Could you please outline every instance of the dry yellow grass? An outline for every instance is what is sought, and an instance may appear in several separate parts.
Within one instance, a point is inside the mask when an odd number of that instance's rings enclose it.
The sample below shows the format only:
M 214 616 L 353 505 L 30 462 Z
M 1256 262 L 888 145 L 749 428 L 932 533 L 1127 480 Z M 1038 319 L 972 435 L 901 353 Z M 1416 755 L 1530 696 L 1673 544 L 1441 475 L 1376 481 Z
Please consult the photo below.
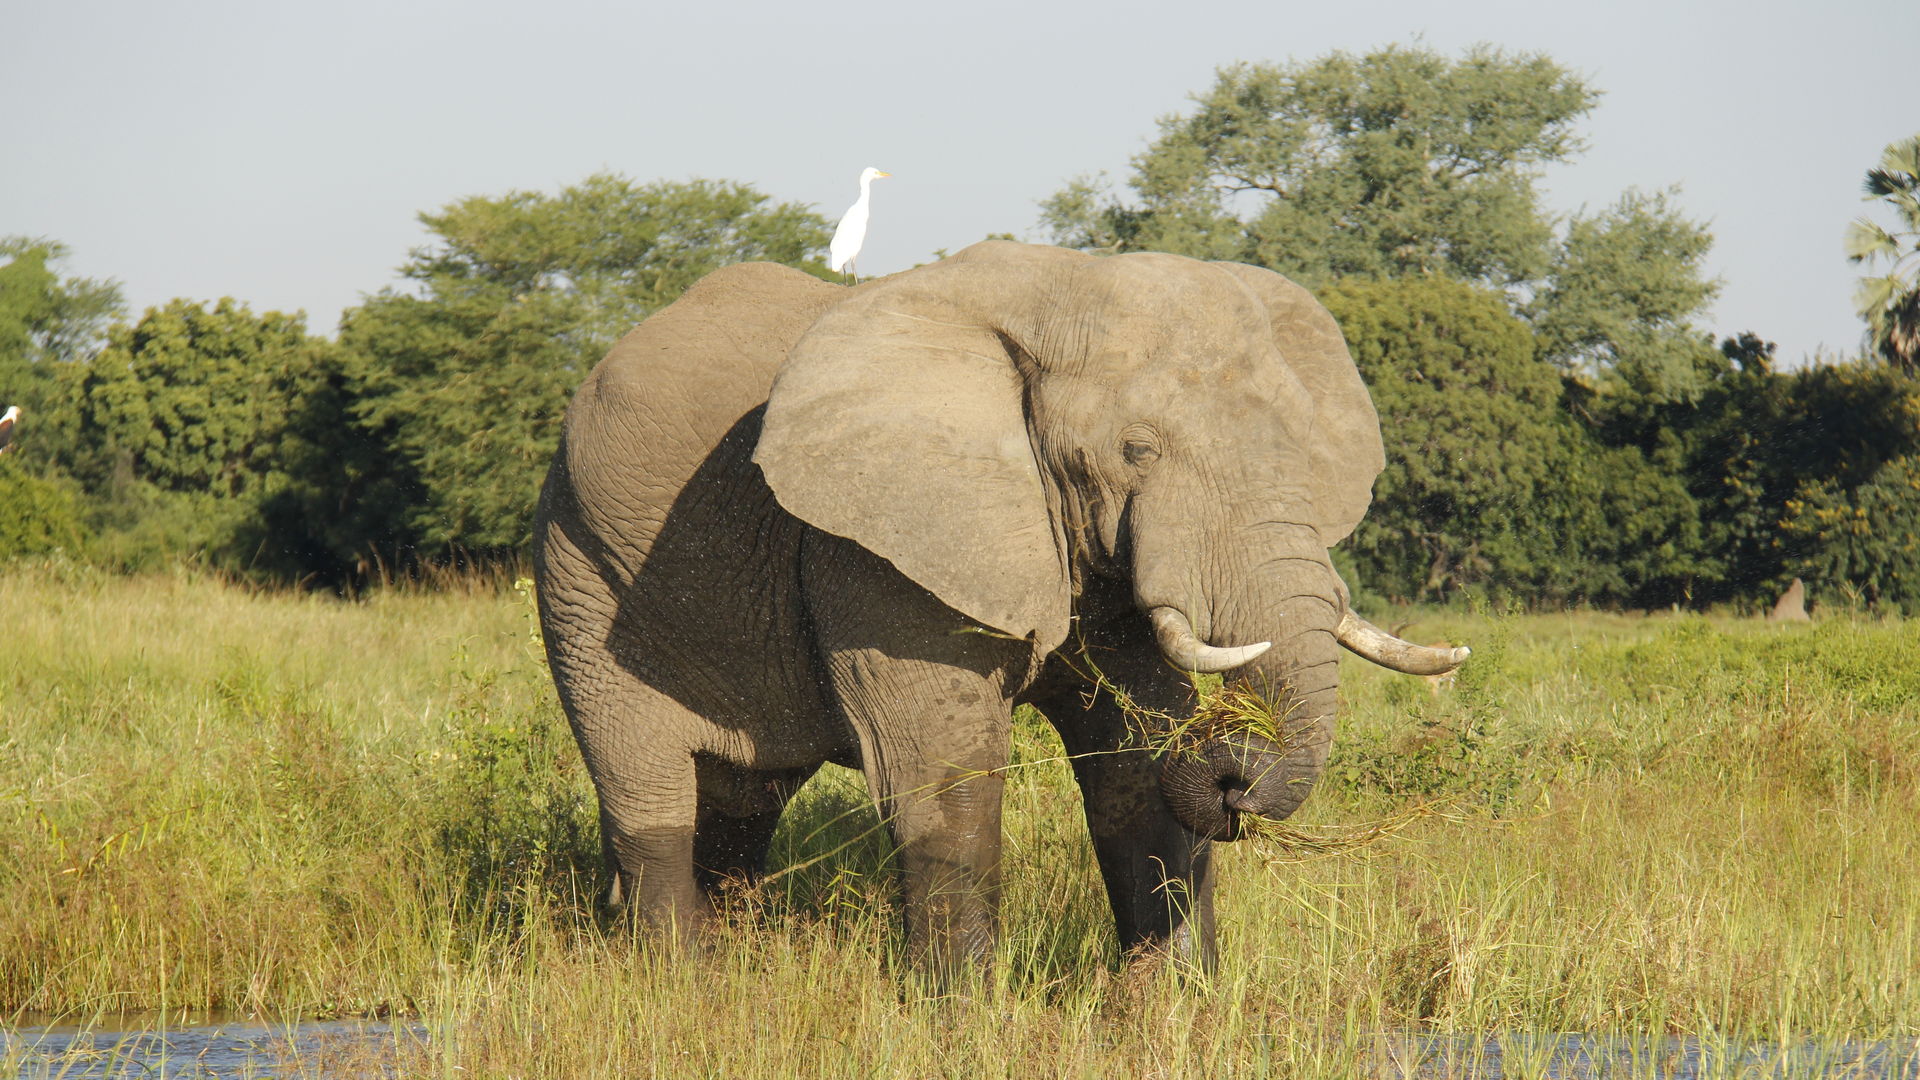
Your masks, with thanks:
M 1448 695 L 1354 661 L 1343 669 L 1347 710 L 1328 777 L 1290 828 L 1339 833 L 1444 799 L 1449 816 L 1420 818 L 1355 855 L 1286 862 L 1250 843 L 1220 849 L 1221 970 L 1205 985 L 1120 969 L 1069 772 L 1048 729 L 1022 717 L 1010 776 L 1004 940 L 990 984 L 938 999 L 898 970 L 885 847 L 856 775 L 829 768 L 803 795 L 777 842 L 776 863 L 800 868 L 732 904 L 725 929 L 696 955 L 672 958 L 589 902 L 600 886 L 591 794 L 528 639 L 525 600 L 510 591 L 376 596 L 363 604 L 250 592 L 184 576 L 119 580 L 72 568 L 13 568 L 0 575 L 14 636 L 0 662 L 0 1003 L 17 1018 L 147 1007 L 230 1007 L 277 1016 L 389 1012 L 420 1018 L 429 1041 L 351 1050 L 412 1074 L 487 1076 L 1401 1076 L 1425 1037 L 1459 1037 L 1452 1068 L 1465 1071 L 1486 1039 L 1505 1040 L 1507 1075 L 1543 1075 L 1542 1033 L 1575 1032 L 1803 1047 L 1866 1040 L 1920 1053 L 1920 692 L 1920 624 L 1832 619 L 1802 628 L 1700 618 L 1429 616 L 1428 625 L 1477 651 Z

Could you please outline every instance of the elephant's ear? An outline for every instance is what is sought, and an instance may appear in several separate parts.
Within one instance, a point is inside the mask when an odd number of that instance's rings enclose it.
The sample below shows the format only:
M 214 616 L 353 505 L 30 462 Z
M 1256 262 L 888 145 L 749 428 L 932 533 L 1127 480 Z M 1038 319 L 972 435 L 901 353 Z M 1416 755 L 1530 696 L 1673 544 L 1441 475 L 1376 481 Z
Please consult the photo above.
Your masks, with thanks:
M 755 458 L 782 507 L 820 529 L 861 543 L 959 612 L 991 629 L 1055 648 L 1067 637 L 1071 587 L 1062 533 L 1050 507 L 1027 429 L 1023 382 L 1001 328 L 953 298 L 976 287 L 997 268 L 957 258 L 870 284 L 823 315 L 792 349 L 771 391 Z M 989 288 L 1005 291 L 1010 282 L 995 279 Z
M 1273 271 L 1237 263 L 1218 263 L 1233 273 L 1265 304 L 1280 353 L 1315 400 L 1316 408 L 1312 453 L 1316 523 L 1328 548 L 1350 535 L 1370 504 L 1372 484 L 1385 463 L 1378 416 L 1335 320 L 1305 289 Z

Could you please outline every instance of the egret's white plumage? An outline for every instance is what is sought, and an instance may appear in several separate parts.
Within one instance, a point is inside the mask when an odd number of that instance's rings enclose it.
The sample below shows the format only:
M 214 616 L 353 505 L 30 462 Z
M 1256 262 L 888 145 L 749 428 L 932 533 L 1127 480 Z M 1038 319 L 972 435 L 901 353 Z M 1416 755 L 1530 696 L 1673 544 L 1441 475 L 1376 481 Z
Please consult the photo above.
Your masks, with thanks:
M 874 179 L 887 177 L 891 174 L 868 166 L 860 175 L 860 195 L 840 221 L 830 244 L 830 267 L 836 272 L 853 273 L 856 259 L 864 243 L 869 217 L 871 184 Z
M 21 411 L 17 405 L 8 407 L 4 414 L 0 416 L 0 453 L 4 453 L 10 448 L 14 431 Z

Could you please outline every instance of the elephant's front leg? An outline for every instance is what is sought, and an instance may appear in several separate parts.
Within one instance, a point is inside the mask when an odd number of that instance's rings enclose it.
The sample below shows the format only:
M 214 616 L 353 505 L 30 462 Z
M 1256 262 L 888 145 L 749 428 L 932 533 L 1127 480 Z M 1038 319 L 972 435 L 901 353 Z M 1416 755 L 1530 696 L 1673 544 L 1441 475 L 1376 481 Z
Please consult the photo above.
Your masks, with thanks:
M 983 968 L 991 963 L 996 940 L 1000 890 L 1002 779 L 1000 772 L 1008 760 L 1005 739 L 995 754 L 988 739 L 971 747 L 925 747 L 938 757 L 931 761 L 906 763 L 901 759 L 921 752 L 919 747 L 877 744 L 879 764 L 868 769 L 869 784 L 894 839 L 901 872 L 908 952 L 913 961 L 931 971 L 944 984 L 970 967 Z
M 1051 663 L 1031 699 L 1060 733 L 1082 792 L 1086 820 L 1113 912 L 1122 955 L 1130 961 L 1163 958 L 1203 973 L 1216 966 L 1211 843 L 1182 826 L 1165 803 L 1158 786 L 1158 762 L 1142 748 L 1138 724 L 1123 712 L 1111 693 L 1097 689 L 1056 658 Z M 1096 650 L 1092 656 L 1107 678 L 1126 687 L 1137 703 L 1175 715 L 1192 706 L 1188 686 L 1160 660 L 1143 629 L 1138 640 L 1121 640 L 1117 648 Z
M 992 959 L 999 899 L 1003 771 L 1010 756 L 1010 700 L 1035 666 L 1031 644 L 969 631 L 969 623 L 876 557 L 844 540 L 822 535 L 808 544 L 809 603 L 832 691 L 857 738 L 869 787 L 894 839 L 902 875 L 909 952 L 943 981 L 971 965 L 983 966 Z

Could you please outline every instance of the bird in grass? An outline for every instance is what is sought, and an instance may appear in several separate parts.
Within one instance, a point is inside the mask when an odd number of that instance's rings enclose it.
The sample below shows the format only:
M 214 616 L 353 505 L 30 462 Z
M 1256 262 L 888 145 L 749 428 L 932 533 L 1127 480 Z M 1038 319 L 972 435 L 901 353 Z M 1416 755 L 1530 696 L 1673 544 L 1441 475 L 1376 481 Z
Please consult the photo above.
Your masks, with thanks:
M 871 184 L 874 179 L 889 177 L 890 174 L 873 167 L 866 167 L 860 175 L 860 196 L 841 219 L 830 244 L 830 266 L 833 271 L 847 273 L 857 281 L 855 261 L 863 246 L 868 224 Z
M 8 407 L 4 414 L 0 416 L 0 453 L 5 453 L 11 448 L 14 432 L 21 411 L 17 405 Z

